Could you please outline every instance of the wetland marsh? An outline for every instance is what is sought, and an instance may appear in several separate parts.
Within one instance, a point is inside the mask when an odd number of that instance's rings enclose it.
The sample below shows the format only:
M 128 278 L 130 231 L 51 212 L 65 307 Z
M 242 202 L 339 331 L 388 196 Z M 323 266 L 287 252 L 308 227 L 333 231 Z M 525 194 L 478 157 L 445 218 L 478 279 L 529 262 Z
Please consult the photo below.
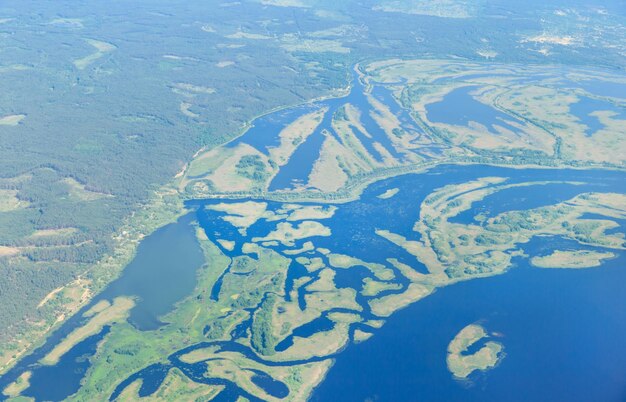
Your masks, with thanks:
M 427 200 L 435 198 L 448 205 L 444 194 L 456 201 L 456 193 L 472 201 L 455 203 L 457 210 L 449 213 L 466 234 L 488 226 L 487 221 L 499 222 L 510 213 L 532 202 L 536 211 L 548 211 L 554 205 L 577 198 L 571 194 L 604 194 L 608 189 L 623 191 L 624 173 L 599 171 L 510 169 L 491 167 L 442 165 L 423 174 L 408 174 L 369 185 L 358 200 L 342 204 L 283 203 L 274 201 L 192 200 L 187 205 L 195 211 L 170 228 L 156 232 L 142 246 L 133 266 L 146 273 L 153 269 L 151 260 L 176 233 L 179 249 L 166 248 L 173 261 L 199 252 L 201 242 L 214 242 L 213 257 L 230 262 L 210 280 L 203 280 L 198 260 L 190 260 L 190 273 L 196 272 L 198 283 L 184 291 L 204 308 L 215 317 L 201 326 L 205 340 L 174 352 L 163 363 L 140 370 L 117 385 L 111 400 L 135 392 L 144 397 L 160 389 L 166 376 L 176 368 L 184 377 L 208 386 L 233 401 L 239 394 L 250 400 L 279 400 L 283 395 L 292 401 L 300 390 L 317 386 L 327 371 L 328 378 L 313 395 L 313 400 L 326 400 L 328 394 L 337 392 L 334 378 L 341 377 L 352 391 L 363 378 L 342 368 L 364 347 L 371 351 L 369 364 L 378 367 L 390 344 L 376 338 L 415 336 L 415 328 L 425 329 L 417 340 L 396 342 L 398 351 L 437 336 L 437 331 L 459 331 L 458 322 L 487 320 L 489 328 L 501 333 L 507 356 L 492 372 L 469 376 L 470 381 L 487 381 L 491 392 L 510 380 L 495 374 L 508 364 L 517 365 L 525 358 L 508 350 L 517 350 L 524 334 L 500 320 L 524 314 L 523 306 L 538 305 L 537 292 L 546 292 L 545 298 L 570 293 L 566 286 L 576 286 L 581 299 L 595 296 L 580 289 L 580 281 L 572 276 L 547 280 L 537 289 L 533 288 L 542 275 L 528 266 L 526 256 L 547 255 L 549 250 L 581 248 L 621 253 L 623 238 L 603 231 L 622 227 L 626 212 L 609 199 L 595 198 L 595 211 L 606 218 L 581 218 L 592 234 L 584 238 L 564 227 L 555 231 L 551 225 L 534 225 L 531 237 L 510 238 L 506 244 L 488 244 L 471 239 L 476 255 L 488 255 L 479 272 L 455 265 L 457 272 L 447 271 L 431 261 L 429 254 L 406 244 L 428 245 L 415 226 L 429 214 L 422 204 L 447 209 Z M 426 354 L 424 347 L 410 353 L 414 375 L 401 377 L 414 380 L 398 383 L 392 370 L 377 372 L 381 380 L 372 384 L 396 389 L 383 388 L 378 391 L 401 398 L 404 392 L 414 392 L 418 373 L 420 385 L 430 377 L 424 374 L 434 366 L 446 368 L 445 345 Z M 507 211 L 478 210 L 482 200 L 520 186 L 543 189 L 516 199 L 514 192 L 506 199 Z M 73 366 L 50 365 L 32 370 L 31 386 L 22 393 L 44 399 L 56 399 L 39 380 L 42 370 L 78 370 L 80 358 Z M 163 348 L 171 322 L 160 330 L 139 320 L 125 329 Z M 570 313 L 568 325 L 626 330 L 611 318 L 600 326 Z M 604 262 L 600 280 L 614 281 L 624 271 L 615 266 L 621 259 Z M 449 395 L 483 396 L 475 387 L 453 385 Z M 145 296 L 140 298 L 134 292 L 142 282 L 136 282 L 125 294 L 151 304 L 149 310 L 168 313 Z M 164 281 L 154 290 L 173 301 L 171 282 Z M 538 322 L 549 322 L 551 315 L 566 312 L 557 305 L 537 317 Z M 107 353 L 119 356 L 122 350 L 132 351 L 131 344 L 118 338 L 121 343 Z M 490 295 L 502 298 L 514 286 L 516 301 L 492 300 Z M 382 229 L 405 239 L 402 243 L 379 234 Z M 472 280 L 466 284 L 453 283 L 502 273 L 502 278 Z M 277 228 L 300 228 L 308 222 L 318 229 L 293 231 Z M 118 281 L 128 283 L 135 274 L 129 269 Z M 548 344 L 540 351 L 545 359 L 553 359 Z M 387 199 L 378 196 L 395 188 L 397 194 Z M 561 198 L 549 189 L 567 187 Z M 460 296 L 455 289 L 468 289 L 473 295 Z M 226 239 L 235 245 L 222 247 L 217 239 Z M 353 346 L 365 334 L 373 334 L 372 338 Z M 84 342 L 99 343 L 101 337 L 91 337 Z M 466 306 L 468 300 L 476 300 L 476 309 Z M 138 379 L 144 380 L 139 388 L 131 392 Z M 394 318 L 400 308 L 405 319 Z M 552 217 L 558 226 L 562 215 Z M 482 224 L 474 220 L 480 212 Z M 557 198 L 543 199 L 545 193 Z M 551 388 L 556 393 L 560 383 Z M 418 300 L 414 307 L 403 309 Z M 498 229 L 501 236 L 509 232 Z
M 558 72 L 525 69 L 521 80 L 516 67 L 426 60 L 419 62 L 393 60 L 355 67 L 350 94 L 263 115 L 239 139 L 199 154 L 180 175 L 176 184 L 188 213 L 144 239 L 124 273 L 47 340 L 0 379 L 0 387 L 7 393 L 43 400 L 88 400 L 104 395 L 112 402 L 150 397 L 171 401 L 191 395 L 230 401 L 362 400 L 384 394 L 384 400 L 407 400 L 418 391 L 428 401 L 445 394 L 448 399 L 500 400 L 513 393 L 538 401 L 542 395 L 560 395 L 564 386 L 590 375 L 598 385 L 571 395 L 574 401 L 616 396 L 624 383 L 602 374 L 626 361 L 615 340 L 626 336 L 623 301 L 615 286 L 623 279 L 624 222 L 626 218 L 626 174 L 616 167 L 623 163 L 620 114 L 591 112 L 606 124 L 591 136 L 605 139 L 592 154 L 585 147 L 587 128 L 551 94 L 566 90 L 556 79 Z M 546 384 L 546 373 L 530 363 L 527 356 L 541 356 L 553 370 L 578 360 L 586 363 L 568 377 Z M 449 345 L 471 323 L 490 329 L 462 349 Z M 614 341 L 578 348 L 603 332 Z M 539 266 L 598 267 L 591 270 L 540 269 Z M 612 347 L 615 366 L 598 369 Z M 570 89 L 565 104 L 576 105 L 580 89 Z M 575 337 L 561 329 L 591 328 L 583 337 Z M 519 106 L 531 99 L 545 104 L 546 110 Z M 597 289 L 608 289 L 594 309 L 586 305 L 600 297 Z M 607 76 L 605 72 L 584 72 L 585 76 Z M 566 357 L 564 349 L 585 349 Z M 49 378 L 64 384 L 51 390 Z M 524 382 L 512 376 L 524 371 Z M 614 109 L 624 105 L 611 100 Z M 541 340 L 538 327 L 547 333 Z M 525 389 L 528 383 L 542 386 Z

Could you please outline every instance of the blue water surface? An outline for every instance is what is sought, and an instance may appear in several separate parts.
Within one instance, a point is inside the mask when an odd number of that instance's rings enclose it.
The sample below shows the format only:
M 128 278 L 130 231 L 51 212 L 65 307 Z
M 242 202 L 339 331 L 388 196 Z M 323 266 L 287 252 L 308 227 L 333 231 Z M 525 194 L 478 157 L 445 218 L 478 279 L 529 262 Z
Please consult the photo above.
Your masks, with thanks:
M 619 258 L 605 263 L 602 268 L 577 270 L 543 269 L 531 268 L 526 261 L 518 260 L 516 268 L 501 276 L 469 281 L 438 290 L 431 296 L 394 314 L 381 330 L 366 342 L 349 348 L 339 357 L 325 380 L 313 394 L 313 401 L 468 401 L 510 401 L 514 402 L 593 401 L 619 402 L 626 400 L 626 352 L 623 344 L 626 334 L 626 299 L 623 295 L 626 281 L 626 259 L 623 254 Z M 445 363 L 448 343 L 465 326 L 478 321 L 489 330 L 502 335 L 496 340 L 504 345 L 505 357 L 491 372 L 471 374 L 469 383 L 454 380 Z M 552 239 L 539 239 L 532 242 L 524 248 L 531 253 L 547 254 L 548 249 L 566 245 Z
M 519 133 L 520 129 L 514 126 L 509 122 L 515 121 L 520 124 L 515 118 L 475 99 L 471 94 L 478 87 L 474 86 L 464 86 L 453 90 L 444 96 L 443 100 L 426 105 L 426 110 L 428 118 L 431 122 L 462 126 L 468 126 L 470 122 L 476 122 L 485 126 L 492 132 L 497 134 L 496 125 L 507 129 L 515 133 Z
M 626 125 L 626 108 L 618 106 L 609 101 L 596 99 L 588 97 L 582 97 L 579 101 L 570 106 L 570 112 L 580 120 L 584 124 L 588 127 L 585 131 L 586 136 L 591 136 L 601 129 L 605 127 L 594 113 L 600 111 L 608 111 L 612 113 L 611 119 L 623 120 Z

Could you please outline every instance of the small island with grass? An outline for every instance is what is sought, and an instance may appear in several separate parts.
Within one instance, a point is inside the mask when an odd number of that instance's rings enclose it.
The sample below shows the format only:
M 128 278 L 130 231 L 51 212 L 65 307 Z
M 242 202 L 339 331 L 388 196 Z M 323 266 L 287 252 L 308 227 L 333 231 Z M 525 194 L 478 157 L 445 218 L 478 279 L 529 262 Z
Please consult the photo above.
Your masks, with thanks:
M 543 268 L 565 268 L 574 269 L 598 267 L 607 259 L 614 258 L 615 254 L 611 252 L 601 252 L 589 250 L 570 250 L 568 251 L 556 250 L 548 255 L 542 256 L 538 256 L 531 258 L 531 264 L 536 267 Z
M 501 360 L 504 356 L 502 343 L 490 340 L 485 342 L 484 346 L 474 353 L 469 353 L 470 348 L 474 345 L 483 340 L 489 338 L 489 335 L 481 325 L 475 324 L 470 324 L 462 329 L 449 344 L 447 355 L 447 365 L 449 370 L 456 379 L 465 380 L 476 370 L 486 371 L 495 367 Z

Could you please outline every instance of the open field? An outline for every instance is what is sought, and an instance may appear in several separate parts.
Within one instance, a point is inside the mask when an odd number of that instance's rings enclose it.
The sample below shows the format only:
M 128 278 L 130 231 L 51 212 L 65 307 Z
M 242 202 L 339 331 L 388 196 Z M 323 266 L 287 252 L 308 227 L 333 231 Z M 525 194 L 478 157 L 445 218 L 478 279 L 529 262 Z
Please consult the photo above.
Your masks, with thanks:
M 280 223 L 276 226 L 276 230 L 271 232 L 264 237 L 259 237 L 253 238 L 253 241 L 258 242 L 270 241 L 275 240 L 280 242 L 287 246 L 293 246 L 295 240 L 297 240 L 319 236 L 331 236 L 331 230 L 327 227 L 320 223 L 315 221 L 303 221 L 295 225 L 285 222 Z
M 79 229 L 71 227 L 66 228 L 48 229 L 41 229 L 34 232 L 31 236 L 33 238 L 58 237 L 62 237 L 69 236 L 76 233 L 80 231 Z
M 196 85 L 188 83 L 179 82 L 172 85 L 172 91 L 177 94 L 182 95 L 189 98 L 194 96 L 198 94 L 209 94 L 207 95 L 213 94 L 216 92 L 215 88 L 200 85 Z
M 15 190 L 8 190 L 0 189 L 0 212 L 8 212 L 17 210 L 23 208 L 27 207 L 30 203 L 28 201 L 22 200 L 17 197 L 19 191 Z
M 384 193 L 383 193 L 377 196 L 378 198 L 383 199 L 387 199 L 391 198 L 396 195 L 399 191 L 399 189 L 395 188 L 391 189 L 386 190 Z
M 469 18 L 475 15 L 481 2 L 475 2 L 460 0 L 436 0 L 432 1 L 424 0 L 396 1 L 398 0 L 384 0 L 381 4 L 374 7 L 374 10 L 378 11 L 402 13 L 432 16 L 446 18 Z
M 258 0 L 261 4 L 266 5 L 268 5 L 280 7 L 301 7 L 306 8 L 311 6 L 304 0 Z
M 394 312 L 420 300 L 425 297 L 431 294 L 434 289 L 430 286 L 424 285 L 417 283 L 413 283 L 400 293 L 393 294 L 378 298 L 373 300 L 369 303 L 373 313 L 377 316 L 382 317 L 390 317 Z
M 208 208 L 216 211 L 227 212 L 228 215 L 222 217 L 222 219 L 237 227 L 241 233 L 245 233 L 246 229 L 252 225 L 264 216 L 266 212 L 267 204 L 262 202 L 246 201 L 248 202 L 234 203 L 222 203 L 209 206 Z
M 364 278 L 364 285 L 363 289 L 361 293 L 365 296 L 375 296 L 384 291 L 389 290 L 401 290 L 401 285 L 394 283 L 382 282 L 376 281 L 370 278 Z
M 82 201 L 93 201 L 102 198 L 106 197 L 110 197 L 111 195 L 89 190 L 85 185 L 80 183 L 72 178 L 68 178 L 63 180 L 63 181 L 68 187 L 70 197 Z
M 20 253 L 20 249 L 19 248 L 3 246 L 0 246 L 0 257 L 5 257 L 12 256 L 16 255 Z

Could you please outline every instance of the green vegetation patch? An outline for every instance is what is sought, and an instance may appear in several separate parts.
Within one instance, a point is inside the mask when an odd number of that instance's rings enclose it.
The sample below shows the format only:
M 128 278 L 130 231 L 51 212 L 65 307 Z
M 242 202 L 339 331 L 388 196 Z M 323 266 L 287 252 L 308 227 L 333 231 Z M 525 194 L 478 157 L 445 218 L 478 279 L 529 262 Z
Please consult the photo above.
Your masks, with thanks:
M 565 251 L 557 250 L 548 255 L 542 256 L 536 256 L 530 259 L 532 265 L 542 268 L 569 268 L 574 269 L 581 268 L 598 267 L 607 259 L 614 258 L 615 254 L 611 252 L 602 252 L 587 250 L 573 250 Z
M 470 347 L 480 341 L 488 337 L 488 335 L 483 327 L 477 324 L 470 324 L 460 331 L 449 344 L 446 362 L 449 370 L 458 379 L 467 379 L 471 373 L 477 370 L 483 371 L 494 368 L 504 356 L 503 347 L 500 343 L 493 341 L 488 341 L 479 350 L 472 354 L 467 353 Z
M 123 297 L 117 297 L 111 305 L 99 307 L 97 312 L 88 312 L 89 316 L 93 316 L 85 325 L 76 329 L 67 336 L 50 351 L 41 361 L 42 364 L 49 365 L 54 365 L 58 363 L 61 357 L 77 344 L 88 337 L 96 334 L 101 331 L 105 325 L 121 321 L 126 319 L 130 310 L 135 304 L 132 299 Z

